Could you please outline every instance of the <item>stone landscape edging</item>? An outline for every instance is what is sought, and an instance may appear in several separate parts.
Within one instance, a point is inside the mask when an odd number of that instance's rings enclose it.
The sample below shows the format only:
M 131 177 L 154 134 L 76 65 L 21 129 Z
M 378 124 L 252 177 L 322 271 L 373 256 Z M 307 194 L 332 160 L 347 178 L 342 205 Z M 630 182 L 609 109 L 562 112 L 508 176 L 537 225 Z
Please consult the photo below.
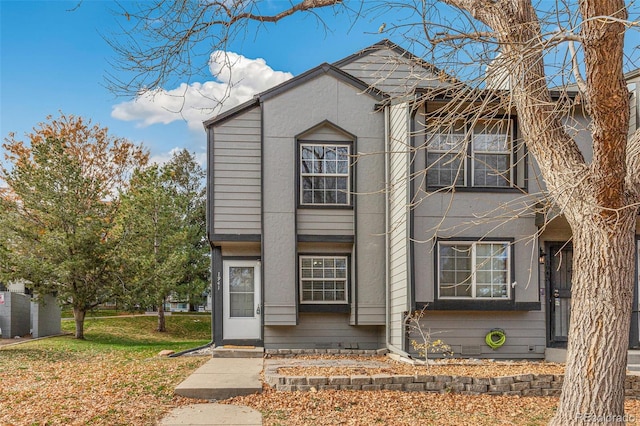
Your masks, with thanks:
M 357 390 L 367 391 L 386 390 L 414 392 L 456 393 L 466 395 L 546 396 L 560 396 L 564 375 L 554 374 L 526 374 L 492 377 L 478 377 L 447 375 L 433 375 L 425 374 L 405 375 L 383 374 L 366 375 L 302 376 L 290 376 L 279 374 L 279 369 L 287 366 L 281 365 L 265 365 L 264 376 L 265 382 L 272 388 L 279 391 Z M 625 396 L 629 398 L 640 399 L 640 375 L 631 374 L 626 377 L 625 384 Z M 286 354 L 281 353 L 277 355 L 296 355 L 290 352 Z

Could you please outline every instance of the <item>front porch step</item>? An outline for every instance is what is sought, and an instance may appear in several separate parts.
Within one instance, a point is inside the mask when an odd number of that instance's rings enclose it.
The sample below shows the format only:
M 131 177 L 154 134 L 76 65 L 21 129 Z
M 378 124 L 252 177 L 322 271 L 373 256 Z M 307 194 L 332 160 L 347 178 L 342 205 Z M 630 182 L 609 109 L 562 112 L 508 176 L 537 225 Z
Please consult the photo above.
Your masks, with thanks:
M 221 346 L 219 347 L 215 347 L 212 352 L 212 358 L 262 358 L 264 354 L 264 347 L 252 347 L 230 346 Z
M 260 377 L 264 361 L 260 358 L 214 358 L 199 368 L 176 387 L 175 394 L 190 398 L 209 400 L 219 400 L 262 392 L 262 385 Z

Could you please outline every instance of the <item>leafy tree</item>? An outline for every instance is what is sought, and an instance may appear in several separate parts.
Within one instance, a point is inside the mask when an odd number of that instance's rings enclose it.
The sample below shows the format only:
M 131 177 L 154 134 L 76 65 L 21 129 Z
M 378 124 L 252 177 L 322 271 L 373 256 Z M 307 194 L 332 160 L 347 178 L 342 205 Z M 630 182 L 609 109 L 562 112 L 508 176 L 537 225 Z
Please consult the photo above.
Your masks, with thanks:
M 202 294 L 208 280 L 207 248 L 204 243 L 204 205 L 202 185 L 202 170 L 187 150 L 174 154 L 170 162 L 163 166 L 153 165 L 135 172 L 128 190 L 123 196 L 122 231 L 126 241 L 122 255 L 124 269 L 128 271 L 127 288 L 129 302 L 156 306 L 158 311 L 158 331 L 166 332 L 164 306 L 169 296 L 188 297 Z
M 179 284 L 178 293 L 187 297 L 192 308 L 202 302 L 202 298 L 209 283 L 210 267 L 209 247 L 206 237 L 206 201 L 205 172 L 196 160 L 195 156 L 185 149 L 172 153 L 172 158 L 163 166 L 169 174 L 169 186 L 183 199 L 182 208 L 182 226 L 186 233 L 187 258 L 182 270 L 183 274 Z
M 249 22 L 275 22 L 301 10 L 311 12 L 326 6 L 339 7 L 357 17 L 367 14 L 377 19 L 389 19 L 388 9 L 407 8 L 411 13 L 402 14 L 403 22 L 385 22 L 378 31 L 404 35 L 414 47 L 424 46 L 428 59 L 462 85 L 456 100 L 472 105 L 491 99 L 502 102 L 503 111 L 515 110 L 528 152 L 535 159 L 547 189 L 540 199 L 548 199 L 563 213 L 572 230 L 574 252 L 572 306 L 566 373 L 559 409 L 551 424 L 573 425 L 587 422 L 577 415 L 587 413 L 603 418 L 624 413 L 624 383 L 634 279 L 634 241 L 640 198 L 640 131 L 629 137 L 629 93 L 624 80 L 625 36 L 638 27 L 638 3 L 619 0 L 586 0 L 550 3 L 527 0 L 480 0 L 372 1 L 308 0 L 283 4 L 281 11 L 263 15 L 260 10 L 271 10 L 265 1 L 213 1 L 202 3 L 158 1 L 125 12 L 134 23 L 128 35 L 135 42 L 114 42 L 121 69 L 132 71 L 132 81 L 110 80 L 114 87 L 134 95 L 141 87 L 152 91 L 173 78 L 196 71 L 204 64 L 193 63 L 196 48 L 223 49 L 232 37 L 245 32 Z M 589 113 L 593 156 L 588 162 L 580 149 L 575 133 L 567 129 L 567 118 L 578 104 Z M 478 97 L 478 91 L 466 89 L 486 89 L 485 70 L 491 62 L 499 72 L 492 77 L 508 82 L 510 91 L 496 91 L 493 97 Z M 581 93 L 569 103 L 570 96 L 552 97 L 552 88 L 563 90 L 572 85 Z M 450 125 L 462 116 L 449 114 Z
M 117 190 L 126 185 L 131 170 L 147 162 L 147 153 L 127 140 L 110 136 L 108 130 L 80 117 L 62 115 L 39 125 L 28 137 L 30 144 L 17 140 L 12 133 L 3 145 L 6 164 L 0 167 L 0 176 L 9 187 L 0 201 L 0 254 L 3 266 L 0 275 L 4 281 L 26 279 L 32 290 L 39 294 L 55 293 L 61 305 L 70 306 L 73 310 L 76 325 L 75 338 L 84 339 L 84 318 L 87 311 L 111 298 L 117 290 L 120 278 L 115 260 L 121 242 L 113 232 L 119 205 Z

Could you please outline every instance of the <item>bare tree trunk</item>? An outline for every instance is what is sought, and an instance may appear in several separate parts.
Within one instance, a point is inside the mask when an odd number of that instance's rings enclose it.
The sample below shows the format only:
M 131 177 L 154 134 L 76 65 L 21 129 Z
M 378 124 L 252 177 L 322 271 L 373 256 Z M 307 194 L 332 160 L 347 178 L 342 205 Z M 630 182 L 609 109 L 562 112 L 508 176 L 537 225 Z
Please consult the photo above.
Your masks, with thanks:
M 562 207 L 573 233 L 574 258 L 572 284 L 572 303 L 566 371 L 559 407 L 551 425 L 619 424 L 624 414 L 624 384 L 633 292 L 634 232 L 637 210 L 629 188 L 625 187 L 628 122 L 629 116 L 628 94 L 622 72 L 622 48 L 624 29 L 619 21 L 626 18 L 625 3 L 620 0 L 580 1 L 580 10 L 584 22 L 580 35 L 585 52 L 586 96 L 590 111 L 593 143 L 593 161 L 588 165 L 572 136 L 566 132 L 555 102 L 551 98 L 545 77 L 543 48 L 537 41 L 542 39 L 539 20 L 530 2 L 511 0 L 496 2 L 484 2 L 480 0 L 444 0 L 468 11 L 495 30 L 511 77 L 513 98 L 526 144 L 539 166 L 550 194 L 558 206 Z M 615 20 L 591 19 L 602 16 L 616 16 Z
M 163 299 L 159 305 L 158 308 L 158 314 L 157 331 L 160 332 L 166 332 L 166 330 L 165 309 L 164 308 L 165 300 Z
M 75 323 L 75 338 L 83 340 L 85 339 L 84 334 L 84 323 L 86 312 L 84 308 L 73 307 L 73 311 Z
M 565 378 L 557 414 L 551 421 L 550 425 L 613 424 L 619 425 L 624 413 L 624 386 L 634 281 L 634 241 L 635 213 L 629 209 L 622 212 L 612 226 L 603 226 L 602 219 L 586 218 L 581 224 L 572 226 L 574 258 L 572 288 L 571 316 Z

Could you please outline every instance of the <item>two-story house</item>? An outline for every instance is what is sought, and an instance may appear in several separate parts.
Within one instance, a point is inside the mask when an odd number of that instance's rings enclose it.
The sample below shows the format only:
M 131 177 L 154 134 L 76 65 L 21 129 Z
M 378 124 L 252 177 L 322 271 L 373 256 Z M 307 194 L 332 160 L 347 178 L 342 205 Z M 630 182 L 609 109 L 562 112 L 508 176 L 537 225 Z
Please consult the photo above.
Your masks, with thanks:
M 332 64 L 325 63 L 260 94 L 253 99 L 205 122 L 208 140 L 208 236 L 212 249 L 214 338 L 216 345 L 247 344 L 275 348 L 318 348 L 375 349 L 385 347 L 398 352 L 412 352 L 405 322 L 407 313 L 425 306 L 429 309 L 423 325 L 451 345 L 458 356 L 505 358 L 543 358 L 547 346 L 562 345 L 566 340 L 569 312 L 571 265 L 570 231 L 563 218 L 539 206 L 537 170 L 520 139 L 517 118 L 513 111 L 496 108 L 467 121 L 459 119 L 444 126 L 439 118 L 459 102 L 456 93 L 465 87 L 391 42 L 385 40 Z M 576 105 L 576 136 L 586 153 L 590 149 L 586 121 Z M 508 337 L 502 346 L 494 350 L 484 343 L 488 331 L 501 328 Z M 482 106 L 493 102 L 480 96 Z

